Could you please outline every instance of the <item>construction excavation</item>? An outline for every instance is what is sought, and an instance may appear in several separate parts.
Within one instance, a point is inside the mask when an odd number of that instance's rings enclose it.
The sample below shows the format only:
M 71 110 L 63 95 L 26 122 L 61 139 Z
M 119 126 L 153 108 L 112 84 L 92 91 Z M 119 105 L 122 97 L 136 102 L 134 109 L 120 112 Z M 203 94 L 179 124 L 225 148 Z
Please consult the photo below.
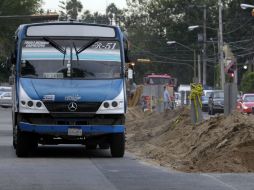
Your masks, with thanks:
M 142 159 L 158 165 L 185 172 L 254 172 L 254 116 L 242 114 L 238 112 L 233 112 L 227 117 L 220 115 L 216 115 L 196 125 L 191 124 L 190 111 L 189 107 L 181 107 L 164 113 L 152 112 L 144 112 L 139 106 L 128 108 L 127 119 L 127 150 Z

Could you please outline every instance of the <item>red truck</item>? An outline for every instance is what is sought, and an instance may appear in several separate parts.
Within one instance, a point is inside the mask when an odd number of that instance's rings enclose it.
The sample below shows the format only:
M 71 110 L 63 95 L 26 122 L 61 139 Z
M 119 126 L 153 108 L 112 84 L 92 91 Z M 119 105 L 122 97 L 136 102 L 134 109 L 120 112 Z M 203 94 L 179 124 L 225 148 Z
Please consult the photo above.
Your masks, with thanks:
M 175 87 L 177 82 L 176 78 L 174 78 L 170 75 L 166 74 L 157 74 L 151 73 L 153 74 L 148 74 L 144 76 L 144 84 L 147 85 L 165 85 L 165 84 L 171 87 Z
M 177 81 L 175 77 L 174 79 L 171 75 L 167 74 L 157 74 L 151 73 L 153 74 L 146 74 L 144 77 L 144 86 L 157 85 L 166 85 L 171 97 L 171 101 L 174 102 L 174 87 L 176 87 Z M 145 95 L 141 97 L 144 105 L 143 104 L 144 109 L 149 110 L 153 109 L 154 105 L 161 101 L 161 97 L 155 97 L 151 95 L 150 96 L 146 95 Z

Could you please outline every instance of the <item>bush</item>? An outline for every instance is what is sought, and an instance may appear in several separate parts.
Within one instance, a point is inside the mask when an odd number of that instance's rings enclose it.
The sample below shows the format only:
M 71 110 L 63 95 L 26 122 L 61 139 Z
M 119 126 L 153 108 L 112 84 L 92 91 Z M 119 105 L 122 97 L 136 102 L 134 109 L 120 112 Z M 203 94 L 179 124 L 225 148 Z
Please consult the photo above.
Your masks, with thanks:
M 254 72 L 248 72 L 244 74 L 242 79 L 240 87 L 241 91 L 243 91 L 243 93 L 254 93 Z
M 0 57 L 0 83 L 4 82 L 8 82 L 8 80 L 10 73 L 10 67 L 9 69 L 6 63 L 6 58 Z

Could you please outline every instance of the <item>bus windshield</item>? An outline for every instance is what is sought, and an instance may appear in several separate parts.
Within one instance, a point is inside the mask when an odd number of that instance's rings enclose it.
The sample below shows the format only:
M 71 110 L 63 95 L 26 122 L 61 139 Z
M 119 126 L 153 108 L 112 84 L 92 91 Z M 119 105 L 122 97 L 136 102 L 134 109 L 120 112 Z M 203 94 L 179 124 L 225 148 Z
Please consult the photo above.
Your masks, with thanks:
M 66 78 L 83 79 L 103 79 L 120 78 L 121 74 L 121 63 L 120 46 L 118 41 L 104 41 L 94 40 L 92 44 L 90 40 L 77 40 L 55 39 L 48 39 L 34 39 L 24 40 L 22 44 L 22 53 L 20 67 L 21 67 L 20 72 L 21 77 L 34 78 L 45 78 L 62 79 Z

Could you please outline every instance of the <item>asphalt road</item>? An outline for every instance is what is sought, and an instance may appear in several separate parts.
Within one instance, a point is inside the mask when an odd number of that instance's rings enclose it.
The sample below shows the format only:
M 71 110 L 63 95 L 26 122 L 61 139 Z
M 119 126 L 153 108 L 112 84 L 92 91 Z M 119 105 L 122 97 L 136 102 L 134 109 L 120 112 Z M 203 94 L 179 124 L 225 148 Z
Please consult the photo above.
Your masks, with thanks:
M 17 158 L 11 144 L 12 144 L 11 117 L 10 109 L 6 109 L 0 108 L 0 190 L 254 190 L 254 174 L 190 174 L 173 171 L 169 171 L 165 168 L 152 166 L 139 160 L 132 155 L 127 153 L 125 157 L 121 159 L 111 158 L 109 152 L 100 150 L 94 151 L 85 151 L 82 146 L 60 146 L 40 147 L 36 155 L 29 158 Z

